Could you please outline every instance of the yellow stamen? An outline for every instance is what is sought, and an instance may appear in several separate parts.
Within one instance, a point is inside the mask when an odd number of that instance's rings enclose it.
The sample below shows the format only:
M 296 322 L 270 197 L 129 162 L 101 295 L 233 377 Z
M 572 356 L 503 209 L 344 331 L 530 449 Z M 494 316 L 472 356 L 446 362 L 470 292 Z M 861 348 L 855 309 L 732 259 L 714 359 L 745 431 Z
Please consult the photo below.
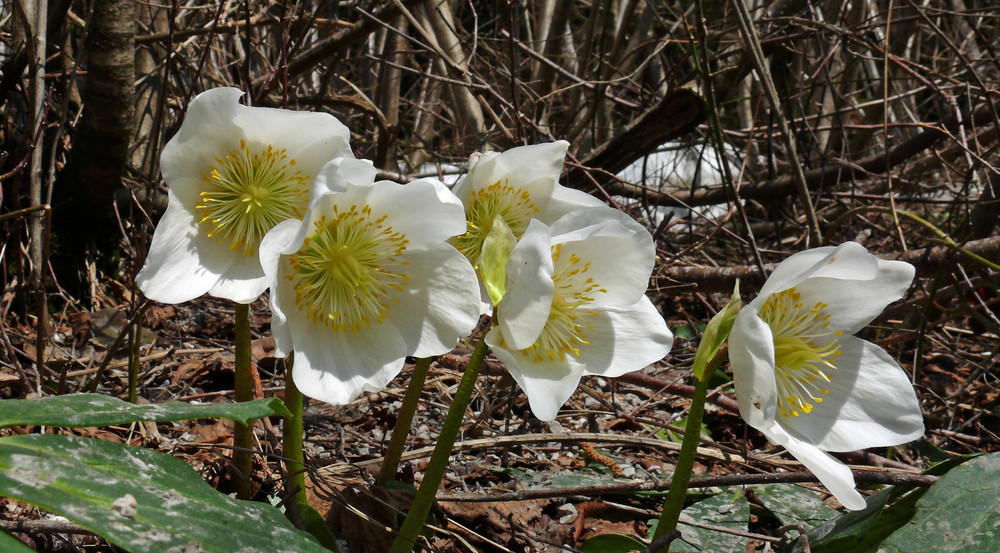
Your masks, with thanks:
M 554 268 L 553 279 L 555 287 L 550 313 L 542 332 L 534 344 L 523 351 L 535 362 L 561 360 L 565 360 L 567 355 L 581 356 L 581 347 L 591 344 L 587 339 L 586 330 L 594 328 L 592 320 L 601 314 L 586 307 L 595 301 L 594 295 L 607 292 L 588 275 L 591 264 L 583 261 L 574 254 L 565 257 L 562 252 L 563 244 L 557 244 L 551 249 Z
M 453 245 L 470 260 L 477 271 L 484 243 L 492 228 L 493 219 L 499 215 L 518 239 L 522 236 L 527 227 L 532 215 L 540 210 L 532 201 L 530 194 L 522 188 L 511 185 L 506 178 L 503 183 L 499 181 L 473 192 L 472 196 L 466 203 L 467 233 L 452 239 Z
M 383 322 L 389 314 L 393 303 L 399 303 L 398 296 L 413 278 L 400 269 L 410 264 L 400 260 L 409 242 L 403 234 L 393 231 L 391 226 L 385 225 L 386 217 L 373 218 L 370 206 L 352 205 L 348 211 L 341 211 L 335 205 L 332 220 L 328 221 L 325 216 L 314 222 L 314 231 L 305 241 L 299 251 L 289 256 L 291 273 L 284 277 L 294 283 L 295 303 L 300 311 L 304 311 L 314 324 L 323 324 L 339 332 L 355 332 L 369 325 Z
M 830 305 L 820 301 L 809 307 L 805 306 L 794 287 L 768 297 L 758 315 L 771 327 L 774 342 L 776 382 L 778 395 L 777 403 L 780 413 L 787 418 L 811 414 L 816 404 L 823 403 L 823 396 L 829 394 L 829 389 L 820 386 L 830 383 L 842 350 L 837 340 L 844 332 L 828 330 L 830 315 L 825 311 Z
M 296 164 L 295 159 L 288 158 L 284 149 L 277 150 L 271 145 L 256 153 L 250 152 L 245 140 L 241 140 L 240 150 L 230 150 L 224 159 L 217 157 L 207 173 L 202 173 L 202 179 L 212 187 L 200 193 L 200 201 L 195 207 L 205 213 L 199 223 L 206 225 L 208 237 L 217 237 L 234 251 L 238 250 L 248 257 L 255 255 L 259 244 L 264 235 L 277 224 L 289 218 L 300 218 L 308 203 L 310 176 L 292 169 Z

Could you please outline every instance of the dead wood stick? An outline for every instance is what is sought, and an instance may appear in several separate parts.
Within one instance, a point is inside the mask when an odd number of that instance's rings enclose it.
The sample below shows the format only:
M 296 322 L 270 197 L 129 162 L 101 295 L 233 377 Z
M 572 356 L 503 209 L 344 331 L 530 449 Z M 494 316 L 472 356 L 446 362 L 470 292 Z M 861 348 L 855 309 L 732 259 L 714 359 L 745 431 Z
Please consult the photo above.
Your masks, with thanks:
M 444 495 L 437 498 L 438 502 L 502 502 L 572 496 L 576 495 L 589 496 L 647 491 L 663 491 L 669 489 L 671 481 L 644 481 L 602 485 L 558 488 L 529 489 L 500 494 L 469 493 Z M 809 471 L 788 472 L 757 474 L 736 474 L 693 478 L 688 485 L 689 488 L 701 488 L 740 485 L 754 485 L 778 483 L 791 483 L 818 482 L 818 478 Z M 938 477 L 929 475 L 896 472 L 880 470 L 851 470 L 858 485 L 869 484 L 910 485 L 920 487 L 928 487 L 937 481 Z
M 729 266 L 725 267 L 666 267 L 660 271 L 660 275 L 682 283 L 696 283 L 703 292 L 722 292 L 731 291 L 736 279 L 740 279 L 743 289 L 750 290 L 758 287 L 764 282 L 758 270 L 751 266 Z M 898 252 L 879 254 L 880 258 L 905 261 L 914 265 L 919 273 L 928 273 L 938 270 L 945 261 L 953 260 L 968 263 L 972 262 L 950 247 L 942 245 L 910 250 L 905 252 Z M 1000 236 L 970 241 L 959 245 L 964 249 L 987 259 L 1000 259 Z M 776 264 L 767 264 L 768 270 L 773 270 Z
M 999 107 L 996 102 L 987 102 L 976 109 L 970 117 L 966 112 L 961 117 L 954 115 L 938 124 L 928 123 L 919 125 L 924 128 L 921 132 L 886 152 L 872 155 L 855 162 L 847 161 L 818 168 L 805 172 L 805 181 L 811 191 L 823 187 L 833 187 L 846 180 L 867 178 L 873 175 L 880 175 L 927 150 L 940 141 L 951 136 L 961 127 L 979 127 L 993 124 L 993 111 Z M 648 190 L 632 184 L 617 181 L 604 186 L 609 193 L 633 197 L 640 197 L 651 205 L 682 207 L 691 207 L 721 204 L 729 201 L 726 189 L 721 187 L 699 190 L 694 192 L 680 191 L 673 193 L 666 193 Z M 763 200 L 784 197 L 796 193 L 796 179 L 790 175 L 771 180 L 755 183 L 742 183 L 738 195 L 743 199 Z M 589 157 L 583 164 L 596 168 L 606 169 L 597 163 L 589 162 Z M 607 169 L 608 173 L 617 173 L 621 169 Z M 620 151 L 616 154 L 624 160 L 625 154 Z
M 583 173 L 593 169 L 612 174 L 617 173 L 642 156 L 652 152 L 663 143 L 691 132 L 705 117 L 704 101 L 695 93 L 686 89 L 678 89 L 664 96 L 658 104 L 646 111 L 624 131 L 592 151 L 583 158 L 578 166 L 570 167 L 563 179 L 564 185 L 585 190 L 592 183 Z M 611 183 L 608 192 L 612 194 L 618 194 L 623 185 Z M 603 175 L 596 175 L 599 180 L 606 180 Z

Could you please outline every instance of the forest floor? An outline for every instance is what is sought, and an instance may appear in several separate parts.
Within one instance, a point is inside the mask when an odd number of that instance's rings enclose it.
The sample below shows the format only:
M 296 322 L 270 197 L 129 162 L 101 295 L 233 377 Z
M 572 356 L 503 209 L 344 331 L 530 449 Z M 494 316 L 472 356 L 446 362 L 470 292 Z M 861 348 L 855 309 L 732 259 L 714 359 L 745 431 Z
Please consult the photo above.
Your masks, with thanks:
M 620 379 L 586 378 L 555 421 L 543 424 L 532 416 L 525 397 L 497 361 L 485 366 L 443 484 L 428 541 L 435 551 L 576 551 L 590 537 L 611 532 L 645 539 L 662 503 L 662 486 L 672 471 L 688 407 L 687 384 L 700 327 L 691 321 L 706 321 L 725 298 L 698 294 L 672 295 L 650 292 L 677 338 L 667 360 Z M 959 300 L 931 302 L 919 282 L 896 310 L 891 308 L 861 334 L 888 349 L 912 378 L 919 359 L 915 383 L 923 407 L 926 432 L 921 440 L 905 446 L 843 456 L 855 469 L 910 475 L 948 457 L 1000 449 L 995 362 L 988 362 L 998 341 Z M 311 463 L 311 501 L 353 553 L 385 551 L 392 536 L 387 530 L 413 490 L 406 487 L 372 488 L 412 366 L 408 366 L 383 392 L 366 394 L 348 406 L 335 407 L 312 400 L 305 408 L 306 454 Z M 205 297 L 179 306 L 149 304 L 143 316 L 139 396 L 145 401 L 230 402 L 233 396 L 233 312 L 229 303 Z M 47 355 L 48 380 L 67 391 L 77 390 L 94 377 L 126 322 L 132 298 L 123 284 L 106 280 L 96 286 L 94 309 L 53 314 Z M 736 409 L 729 379 L 720 373 L 708 404 L 695 476 L 782 474 L 802 470 L 796 460 L 743 423 Z M 233 422 L 203 419 L 169 423 L 58 430 L 162 451 L 188 461 L 212 486 L 228 491 L 227 467 Z M 399 479 L 405 484 L 419 483 L 469 353 L 467 343 L 432 365 L 410 436 Z M 682 521 L 688 529 L 727 534 L 747 552 L 777 550 L 788 537 L 756 487 L 737 486 L 749 503 L 749 515 L 736 530 L 722 518 Z M 257 395 L 283 397 L 284 364 L 274 357 L 267 303 L 261 299 L 252 306 L 253 355 L 259 379 Z M 258 500 L 278 502 L 281 494 L 280 418 L 256 425 Z M 40 551 L 112 551 L 111 546 L 92 535 L 28 531 L 23 538 Z M 127 388 L 127 348 L 118 348 L 100 378 L 97 392 L 124 398 Z M 9 319 L 5 324 L 10 346 L 24 364 L 34 359 L 34 325 Z M 6 527 L 51 516 L 14 501 L 0 498 L 0 520 Z M 26 397 L 17 372 L 5 366 L 0 369 L 0 397 Z M 816 483 L 803 485 L 834 508 L 840 505 Z M 693 500 L 709 496 L 720 488 L 692 489 Z M 0 429 L 1 435 L 38 429 Z M 920 311 L 933 318 L 921 325 Z

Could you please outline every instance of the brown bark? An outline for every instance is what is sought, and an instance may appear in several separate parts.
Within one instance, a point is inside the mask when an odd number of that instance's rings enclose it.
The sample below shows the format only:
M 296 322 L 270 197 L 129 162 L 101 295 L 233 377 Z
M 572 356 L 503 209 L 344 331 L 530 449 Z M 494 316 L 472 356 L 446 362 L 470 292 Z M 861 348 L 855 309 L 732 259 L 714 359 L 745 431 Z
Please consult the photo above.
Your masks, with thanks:
M 95 239 L 105 243 L 117 234 L 104 227 L 113 219 L 113 199 L 115 191 L 121 186 L 121 178 L 126 166 L 134 121 L 135 37 L 135 3 L 131 0 L 96 0 L 91 18 L 87 25 L 86 50 L 86 83 L 83 95 L 84 107 L 67 166 L 59 176 L 56 187 L 55 198 L 57 232 L 63 245 L 81 246 Z M 64 248 L 66 254 L 80 253 L 74 248 Z

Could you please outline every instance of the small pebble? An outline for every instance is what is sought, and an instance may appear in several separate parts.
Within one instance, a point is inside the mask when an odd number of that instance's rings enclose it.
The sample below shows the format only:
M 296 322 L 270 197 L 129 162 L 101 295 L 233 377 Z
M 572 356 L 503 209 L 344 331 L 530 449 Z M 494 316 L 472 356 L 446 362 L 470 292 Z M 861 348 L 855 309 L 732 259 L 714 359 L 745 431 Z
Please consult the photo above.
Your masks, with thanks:
M 568 524 L 574 522 L 578 515 L 578 511 L 574 504 L 567 503 L 557 508 L 557 512 L 560 516 L 559 521 L 560 524 Z

